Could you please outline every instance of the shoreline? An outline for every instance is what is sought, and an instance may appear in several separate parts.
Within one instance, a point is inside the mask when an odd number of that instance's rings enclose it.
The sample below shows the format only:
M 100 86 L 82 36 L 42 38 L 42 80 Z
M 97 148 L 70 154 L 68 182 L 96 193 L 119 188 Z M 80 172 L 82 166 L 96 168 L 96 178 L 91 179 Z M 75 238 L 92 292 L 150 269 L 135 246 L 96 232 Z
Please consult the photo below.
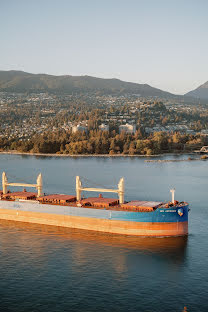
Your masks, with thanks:
M 31 153 L 27 152 L 9 151 L 0 151 L 0 154 L 17 155 L 34 156 L 53 157 L 68 157 L 72 158 L 83 157 L 115 157 L 137 157 L 141 158 L 140 157 L 144 158 L 145 157 L 149 158 L 152 157 L 169 156 L 173 156 L 190 155 L 194 155 L 194 152 L 178 153 L 167 153 L 152 155 L 135 155 L 115 154 L 111 154 L 113 155 L 105 154 L 78 154 L 74 155 L 70 154 L 66 154 L 46 153 Z

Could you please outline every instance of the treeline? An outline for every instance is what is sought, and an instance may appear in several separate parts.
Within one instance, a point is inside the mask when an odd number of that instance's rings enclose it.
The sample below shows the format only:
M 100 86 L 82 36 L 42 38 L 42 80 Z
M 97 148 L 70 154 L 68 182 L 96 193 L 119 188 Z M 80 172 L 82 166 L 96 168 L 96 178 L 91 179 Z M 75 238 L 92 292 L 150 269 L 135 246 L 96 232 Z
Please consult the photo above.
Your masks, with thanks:
M 13 138 L 8 140 L 7 138 L 0 138 L 0 150 L 15 150 L 19 152 L 42 153 L 52 153 L 76 155 L 91 154 L 89 155 L 100 154 L 108 154 L 113 155 L 117 154 L 132 155 L 152 155 L 161 153 L 178 152 L 188 152 L 207 144 L 206 137 L 199 134 L 195 135 L 192 135 L 176 133 L 169 134 L 164 132 L 156 132 L 148 137 L 145 137 L 139 129 L 134 136 L 126 133 L 117 134 L 115 130 L 108 132 L 93 130 L 89 131 L 89 133 L 81 132 L 73 133 L 69 131 L 62 130 L 60 131 L 52 132 L 48 131 L 40 135 L 36 134 L 29 139 L 25 139 Z

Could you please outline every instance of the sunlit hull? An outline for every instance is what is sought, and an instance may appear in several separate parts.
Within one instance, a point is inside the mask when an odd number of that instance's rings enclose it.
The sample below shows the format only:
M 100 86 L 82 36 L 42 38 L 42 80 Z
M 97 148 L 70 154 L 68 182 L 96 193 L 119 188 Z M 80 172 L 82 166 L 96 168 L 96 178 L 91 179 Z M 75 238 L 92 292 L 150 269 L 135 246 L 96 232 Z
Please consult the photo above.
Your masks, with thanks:
M 61 227 L 73 228 L 103 232 L 131 235 L 144 236 L 179 236 L 188 234 L 188 205 L 172 207 L 171 209 L 163 209 L 159 208 L 152 212 L 143 212 L 121 211 L 76 207 L 32 203 L 26 202 L 6 201 L 2 200 L 0 203 L 0 219 L 5 220 L 24 222 L 39 224 L 51 225 Z

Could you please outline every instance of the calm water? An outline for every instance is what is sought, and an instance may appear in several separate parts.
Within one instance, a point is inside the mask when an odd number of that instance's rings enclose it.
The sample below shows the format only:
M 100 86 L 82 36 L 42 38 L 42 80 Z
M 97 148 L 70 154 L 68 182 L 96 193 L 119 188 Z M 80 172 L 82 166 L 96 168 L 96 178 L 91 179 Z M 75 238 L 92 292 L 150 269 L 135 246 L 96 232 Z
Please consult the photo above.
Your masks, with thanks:
M 53 192 L 75 194 L 75 176 L 80 175 L 83 179 L 83 185 L 112 187 L 116 186 L 120 177 L 124 176 L 126 184 L 126 199 L 165 200 L 170 200 L 170 188 L 175 187 L 177 200 L 187 200 L 190 204 L 189 236 L 184 238 L 141 238 L 104 234 L 75 230 L 66 230 L 43 226 L 30 225 L 26 226 L 19 223 L 0 221 L 0 311 L 71 311 L 151 311 L 182 311 L 185 305 L 191 311 L 208 311 L 208 224 L 207 220 L 208 210 L 208 177 L 208 161 L 153 163 L 146 163 L 143 158 L 77 158 L 79 159 L 0 155 L 0 171 L 6 170 L 10 182 L 16 181 L 34 182 L 39 172 L 43 174 L 44 192 Z M 176 159 L 187 158 L 187 156 L 181 156 Z M 169 156 L 168 159 L 177 157 Z

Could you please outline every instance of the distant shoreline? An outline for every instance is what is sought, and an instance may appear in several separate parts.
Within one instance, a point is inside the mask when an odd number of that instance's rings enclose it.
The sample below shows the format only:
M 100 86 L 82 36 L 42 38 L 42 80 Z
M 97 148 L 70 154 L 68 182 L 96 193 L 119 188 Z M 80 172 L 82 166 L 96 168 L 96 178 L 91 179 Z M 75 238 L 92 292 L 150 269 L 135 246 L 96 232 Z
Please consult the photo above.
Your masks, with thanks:
M 10 151 L 0 151 L 0 154 L 16 155 L 35 156 L 54 157 L 68 157 L 72 158 L 83 157 L 115 157 L 131 157 L 146 157 L 150 158 L 151 157 L 168 156 L 172 156 L 189 155 L 193 155 L 193 152 L 179 153 L 168 153 L 153 155 L 134 155 L 116 154 L 111 154 L 113 155 L 105 154 L 78 154 L 74 155 L 70 154 L 65 154 L 47 153 L 30 153 L 26 152 Z

